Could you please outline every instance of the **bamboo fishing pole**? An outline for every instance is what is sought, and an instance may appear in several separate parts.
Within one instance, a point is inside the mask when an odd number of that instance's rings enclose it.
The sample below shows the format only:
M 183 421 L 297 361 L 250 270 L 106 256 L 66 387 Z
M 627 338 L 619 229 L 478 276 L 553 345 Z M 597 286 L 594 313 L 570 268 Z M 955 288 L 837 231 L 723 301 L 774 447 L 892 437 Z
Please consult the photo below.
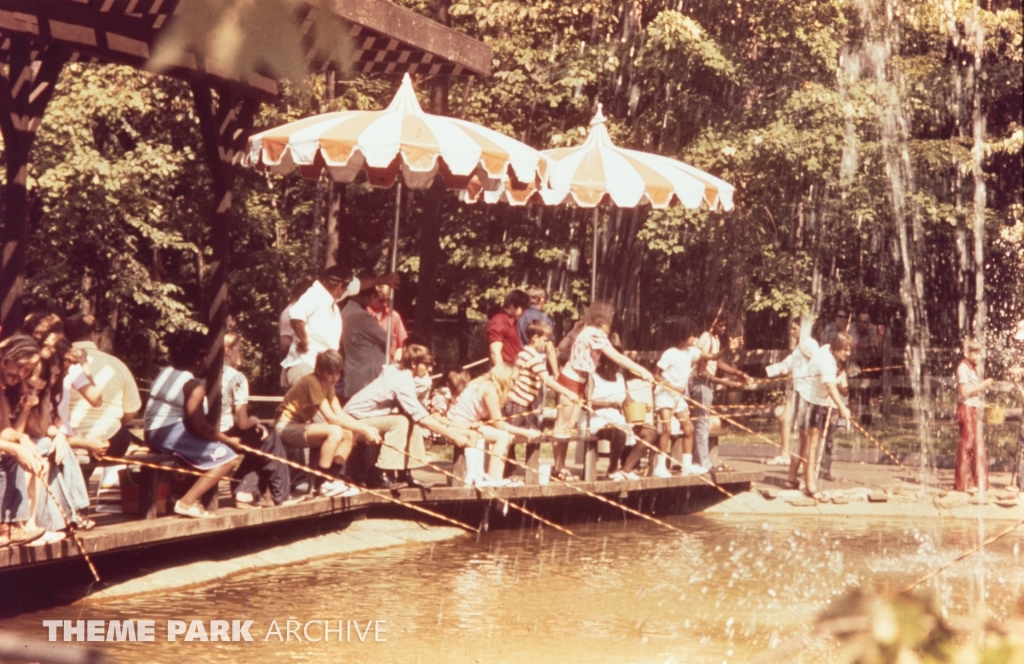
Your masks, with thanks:
M 908 592 L 929 579 L 934 577 L 953 566 L 978 552 L 987 546 L 1007 535 L 1024 525 L 1024 520 L 1022 520 L 986 540 L 971 550 L 959 556 L 952 561 L 944 565 L 907 586 L 900 592 Z
M 470 532 L 479 533 L 478 529 L 454 519 L 415 504 L 404 501 L 385 494 L 367 490 L 361 487 L 354 486 L 359 492 L 375 496 L 393 504 L 397 504 L 440 520 L 453 524 Z M 243 453 L 251 453 L 270 460 L 277 461 L 287 466 L 292 467 L 333 482 L 338 480 L 338 478 L 324 472 L 254 448 L 243 447 Z
M 34 473 L 36 477 L 41 483 L 46 492 L 65 521 L 67 530 L 71 536 L 77 548 L 85 560 L 96 582 L 101 580 L 97 570 L 77 533 L 77 527 L 73 520 L 67 515 L 60 502 L 54 494 L 48 483 L 43 476 L 42 471 Z
M 695 476 L 707 485 L 712 487 L 725 495 L 729 498 L 736 498 L 736 496 L 724 488 L 700 474 Z M 652 451 L 660 454 L 664 453 L 657 447 L 638 436 L 634 436 L 635 440 Z M 633 434 L 629 427 L 612 422 L 608 422 L 608 424 L 628 434 Z M 589 405 L 584 405 L 584 408 L 592 414 L 596 415 L 595 410 Z M 663 421 L 662 426 L 667 426 Z
M 476 491 L 484 493 L 490 497 L 501 501 L 505 504 L 542 523 L 573 537 L 582 539 L 569 529 L 556 524 L 532 511 L 509 500 L 492 491 L 487 487 L 473 486 Z M 387 446 L 398 451 L 412 460 L 422 464 L 456 481 L 463 481 L 452 473 L 437 465 L 423 459 L 418 458 L 410 453 L 397 447 L 392 445 Z
M 688 533 L 661 520 L 629 507 L 623 504 L 596 493 L 584 489 L 578 486 L 573 482 L 564 480 L 553 475 L 551 478 L 573 490 L 634 515 L 679 533 L 684 534 Z M 484 449 L 485 453 L 489 455 L 516 466 L 525 470 L 531 470 L 529 467 L 513 459 L 497 454 L 490 450 Z

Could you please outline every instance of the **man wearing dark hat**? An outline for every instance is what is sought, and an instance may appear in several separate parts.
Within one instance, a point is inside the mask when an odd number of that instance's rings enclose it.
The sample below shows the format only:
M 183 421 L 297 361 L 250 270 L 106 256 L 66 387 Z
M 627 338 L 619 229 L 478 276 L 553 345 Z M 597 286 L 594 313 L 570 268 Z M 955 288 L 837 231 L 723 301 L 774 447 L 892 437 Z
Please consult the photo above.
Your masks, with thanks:
M 324 350 L 339 350 L 343 329 L 342 317 L 339 303 L 346 298 L 381 284 L 396 287 L 400 280 L 396 273 L 389 273 L 379 277 L 369 276 L 358 279 L 349 279 L 338 266 L 325 269 L 322 275 L 289 309 L 290 321 L 294 336 L 288 355 L 281 365 L 286 371 L 286 379 L 290 387 L 306 375 L 313 373 L 316 355 Z

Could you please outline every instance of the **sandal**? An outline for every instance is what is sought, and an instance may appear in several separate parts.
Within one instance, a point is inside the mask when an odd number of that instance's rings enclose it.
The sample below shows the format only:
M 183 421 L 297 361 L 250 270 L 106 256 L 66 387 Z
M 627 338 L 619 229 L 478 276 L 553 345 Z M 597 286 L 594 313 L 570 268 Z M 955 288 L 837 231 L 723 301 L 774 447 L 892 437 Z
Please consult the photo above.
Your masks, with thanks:
M 782 486 L 786 489 L 791 489 L 798 490 L 800 487 L 799 481 L 795 481 L 786 479 L 788 480 L 783 480 Z
M 824 498 L 823 494 L 815 490 L 809 490 L 805 488 L 803 492 L 805 496 L 811 498 L 817 502 L 823 502 Z
M 566 468 L 564 468 L 554 475 L 554 478 L 563 482 L 575 482 L 579 479 L 570 471 Z
M 87 517 L 79 516 L 78 520 L 74 523 L 74 527 L 76 530 L 87 531 L 94 529 L 97 525 L 95 521 Z

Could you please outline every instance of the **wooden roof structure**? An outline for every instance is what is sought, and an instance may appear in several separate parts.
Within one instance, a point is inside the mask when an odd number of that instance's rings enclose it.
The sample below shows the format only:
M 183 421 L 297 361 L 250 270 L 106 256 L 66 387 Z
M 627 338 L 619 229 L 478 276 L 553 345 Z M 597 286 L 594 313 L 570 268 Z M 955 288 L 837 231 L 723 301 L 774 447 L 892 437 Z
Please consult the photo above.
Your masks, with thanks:
M 123 64 L 141 68 L 150 57 L 155 41 L 181 6 L 181 0 L 0 0 L 0 57 L 9 62 L 12 35 L 23 35 L 42 42 L 61 45 L 70 51 L 70 60 Z M 491 66 L 491 49 L 478 41 L 385 0 L 333 0 L 333 14 L 348 23 L 352 47 L 352 70 L 360 74 L 489 75 Z M 224 78 L 196 55 L 186 55 L 177 66 L 165 74 L 187 79 Z M 307 37 L 323 10 L 313 2 L 303 2 L 298 6 L 296 18 Z M 256 93 L 277 94 L 277 83 L 272 77 L 256 75 L 241 83 Z M 311 70 L 327 69 L 331 64 L 326 56 L 307 46 L 307 64 Z
M 150 58 L 157 40 L 171 26 L 186 0 L 0 0 L 0 62 L 7 63 L 6 71 L 0 71 L 0 119 L 6 175 L 0 233 L 0 336 L 9 336 L 21 329 L 28 221 L 28 174 L 31 148 L 64 64 L 71 61 L 118 64 L 142 68 Z M 279 85 L 270 75 L 246 74 L 242 81 L 197 54 L 185 52 L 164 74 L 187 80 L 191 87 L 203 141 L 202 152 L 212 175 L 215 205 L 208 218 L 213 255 L 204 287 L 208 304 L 205 316 L 212 352 L 207 373 L 211 417 L 219 413 L 220 381 L 228 308 L 227 276 L 230 260 L 229 236 L 233 187 L 244 147 L 259 103 L 275 96 Z M 334 61 L 315 47 L 316 25 L 331 12 L 330 21 L 340 18 L 348 27 L 353 73 L 392 75 L 408 74 L 438 76 L 489 75 L 492 55 L 489 46 L 385 0 L 296 0 L 293 11 L 301 31 L 307 68 L 313 72 L 334 67 Z

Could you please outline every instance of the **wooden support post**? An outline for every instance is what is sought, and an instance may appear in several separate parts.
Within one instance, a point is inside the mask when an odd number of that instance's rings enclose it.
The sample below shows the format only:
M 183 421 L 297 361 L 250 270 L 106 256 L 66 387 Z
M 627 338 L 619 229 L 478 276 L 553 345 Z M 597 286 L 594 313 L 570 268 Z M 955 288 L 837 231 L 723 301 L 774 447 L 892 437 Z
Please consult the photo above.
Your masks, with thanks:
M 209 410 L 207 416 L 215 427 L 220 414 L 221 382 L 224 355 L 223 336 L 227 330 L 228 310 L 228 275 L 230 268 L 230 234 L 232 218 L 231 212 L 233 187 L 247 138 L 260 102 L 252 97 L 241 98 L 227 85 L 212 86 L 194 81 L 191 85 L 203 140 L 205 159 L 212 176 L 216 208 L 209 218 L 213 256 L 210 262 L 210 277 L 206 284 L 208 295 L 205 299 L 208 305 L 206 318 L 210 351 L 206 373 Z
M 4 214 L 0 231 L 1 258 L 0 271 L 0 337 L 6 337 L 18 332 L 22 324 L 26 235 L 28 231 L 29 208 L 27 182 L 30 151 L 47 105 L 52 96 L 61 71 L 69 56 L 67 49 L 55 44 L 38 45 L 26 35 L 10 34 L 9 39 L 9 68 L 6 76 L 0 75 L 0 131 L 3 137 L 6 174 L 4 193 Z
M 329 268 L 339 264 L 347 271 L 351 271 L 352 261 L 348 258 L 349 251 L 342 257 L 340 237 L 347 232 L 345 220 L 345 206 L 346 184 L 332 181 L 330 190 L 327 221 L 325 263 L 324 267 Z
M 435 181 L 434 185 L 423 194 L 423 212 L 420 225 L 420 244 L 419 248 L 420 260 L 417 281 L 415 319 L 416 333 L 431 343 L 435 313 L 437 294 L 436 274 L 442 254 L 440 245 L 441 209 L 445 193 L 443 183 Z
M 883 369 L 882 374 L 882 401 L 881 408 L 883 420 L 888 422 L 890 416 L 892 389 L 892 359 L 893 355 L 891 330 L 891 326 L 886 326 L 883 338 L 882 365 Z

